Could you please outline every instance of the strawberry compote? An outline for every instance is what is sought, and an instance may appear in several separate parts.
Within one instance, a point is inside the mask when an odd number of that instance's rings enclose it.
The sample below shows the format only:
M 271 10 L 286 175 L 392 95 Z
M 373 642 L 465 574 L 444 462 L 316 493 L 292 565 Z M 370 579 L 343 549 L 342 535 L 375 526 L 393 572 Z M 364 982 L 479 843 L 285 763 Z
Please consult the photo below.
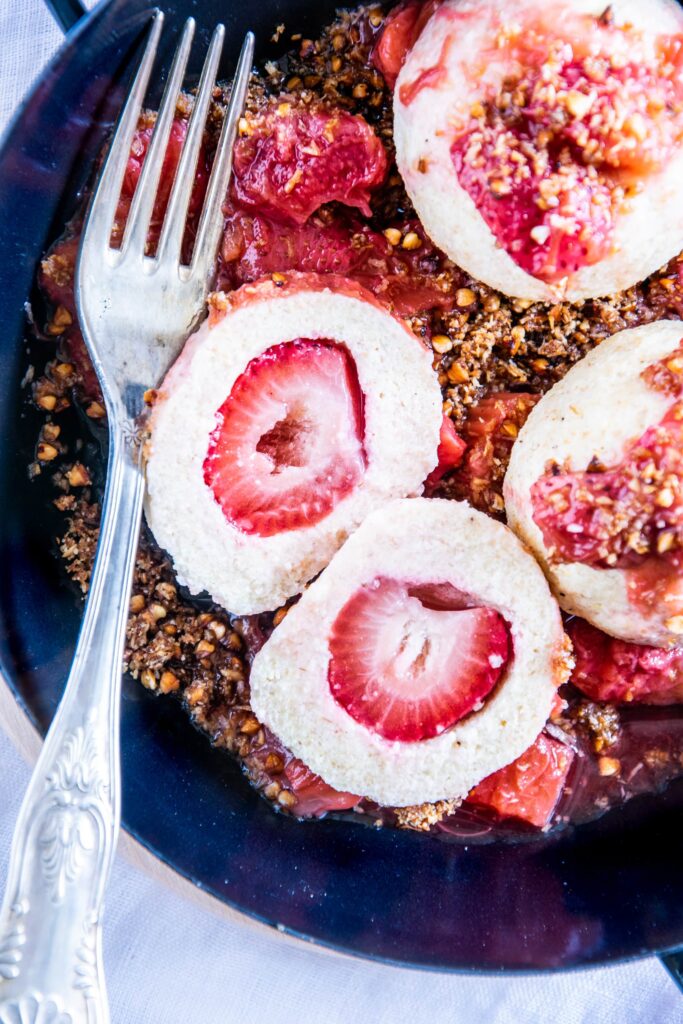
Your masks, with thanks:
M 662 167 L 680 139 L 683 128 L 683 85 L 680 66 L 680 41 L 668 39 L 653 58 L 645 55 L 638 32 L 628 27 L 616 28 L 606 19 L 585 18 L 575 28 L 571 41 L 555 39 L 547 26 L 522 28 L 518 34 L 502 32 L 491 57 L 522 66 L 522 73 L 506 78 L 497 93 L 473 104 L 468 122 L 452 143 L 451 154 L 461 186 L 469 193 L 497 240 L 521 268 L 549 284 L 600 261 L 612 251 L 615 222 L 621 208 L 646 175 Z
M 241 135 L 235 146 L 233 165 L 234 173 L 232 192 L 237 203 L 247 209 L 252 209 L 286 223 L 303 224 L 324 203 L 337 201 L 370 215 L 370 193 L 383 183 L 388 165 L 383 145 L 368 123 L 362 118 L 340 110 L 330 111 L 320 107 L 308 107 L 284 100 L 270 103 L 261 113 L 241 119 Z
M 667 561 L 678 560 L 683 546 L 683 403 L 676 402 L 662 420 L 629 445 L 621 462 L 613 467 L 604 467 L 596 461 L 584 471 L 565 471 L 555 465 L 532 486 L 531 493 L 534 518 L 554 559 L 560 562 L 578 562 L 597 568 L 635 568 L 654 556 Z
M 683 702 L 683 649 L 676 647 L 665 649 L 626 642 L 609 636 L 583 620 L 575 618 L 568 622 L 567 629 L 572 640 L 576 664 L 572 676 L 572 683 L 593 700 L 660 705 L 671 705 Z
M 462 464 L 454 476 L 454 490 L 457 497 L 468 500 L 474 507 L 501 517 L 503 510 L 502 485 L 513 444 L 539 396 L 526 392 L 498 392 L 480 400 L 471 407 L 461 430 L 462 437 L 467 447 Z

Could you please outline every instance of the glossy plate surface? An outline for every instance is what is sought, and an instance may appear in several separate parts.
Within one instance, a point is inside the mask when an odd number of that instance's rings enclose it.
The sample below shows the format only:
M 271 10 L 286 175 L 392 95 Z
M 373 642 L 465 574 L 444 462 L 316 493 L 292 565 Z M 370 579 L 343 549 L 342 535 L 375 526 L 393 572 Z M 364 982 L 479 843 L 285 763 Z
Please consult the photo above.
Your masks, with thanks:
M 212 750 L 174 701 L 156 699 L 135 682 L 125 681 L 122 726 L 125 827 L 175 869 L 232 906 L 265 922 L 344 951 L 406 964 L 451 969 L 505 970 L 568 967 L 622 958 L 683 945 L 683 831 L 680 827 L 683 781 L 656 798 L 638 799 L 587 827 L 518 845 L 463 846 L 409 833 L 373 829 L 339 819 L 303 824 L 275 815 L 244 781 L 238 767 L 224 754 Z M 49 514 L 48 494 L 26 480 L 38 422 L 18 384 L 26 369 L 24 307 L 41 254 L 68 217 L 117 105 L 117 82 L 145 19 L 146 4 L 129 0 L 109 0 L 73 34 L 9 130 L 0 158 L 0 439 L 0 669 L 31 718 L 44 730 L 59 700 L 78 629 L 80 604 L 63 581 L 51 547 L 58 522 Z M 228 30 L 226 76 L 247 27 L 267 41 L 278 23 L 310 36 L 333 16 L 334 2 L 264 0 L 258 5 L 219 0 L 175 0 L 164 5 L 168 15 L 165 56 L 172 52 L 178 28 L 190 13 L 199 19 L 203 47 L 216 20 L 225 20 Z M 39 368 L 46 355 L 38 344 L 30 355 Z

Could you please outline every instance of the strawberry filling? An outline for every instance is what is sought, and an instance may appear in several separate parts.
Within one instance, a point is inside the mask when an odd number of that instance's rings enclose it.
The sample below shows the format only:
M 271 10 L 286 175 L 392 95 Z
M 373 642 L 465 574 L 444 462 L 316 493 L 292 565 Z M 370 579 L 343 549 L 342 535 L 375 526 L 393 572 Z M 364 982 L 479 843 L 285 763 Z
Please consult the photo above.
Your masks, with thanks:
M 512 652 L 508 626 L 502 616 L 492 608 L 478 606 L 449 584 L 419 585 L 381 577 L 359 588 L 341 609 L 330 631 L 328 681 L 334 700 L 356 721 L 389 741 L 415 742 L 439 735 L 481 705 L 503 674 Z
M 520 61 L 524 69 L 518 77 L 506 78 L 497 94 L 473 105 L 468 122 L 453 141 L 451 155 L 460 183 L 473 200 L 496 239 L 521 268 L 545 282 L 555 282 L 603 259 L 611 252 L 616 217 L 631 187 L 652 171 L 662 167 L 680 140 L 683 119 L 679 45 L 668 41 L 656 63 L 627 59 L 624 52 L 627 31 L 597 21 L 591 28 L 593 43 L 587 47 L 580 36 L 571 42 L 549 39 L 546 29 L 526 29 L 520 38 L 508 43 L 511 63 Z
M 559 562 L 577 562 L 597 568 L 633 569 L 652 559 L 678 563 L 683 545 L 683 404 L 675 403 L 660 423 L 650 428 L 637 440 L 628 444 L 623 460 L 617 465 L 607 469 L 595 459 L 586 471 L 569 472 L 554 464 L 531 488 L 533 517 L 553 558 Z
M 571 679 L 572 683 L 593 700 L 619 703 L 628 702 L 665 705 L 683 702 L 683 649 L 675 647 L 665 649 L 631 643 L 613 638 L 581 619 L 575 617 L 566 624 L 574 648 L 575 666 Z
M 233 163 L 232 196 L 240 205 L 285 223 L 303 224 L 322 204 L 335 201 L 357 208 L 369 217 L 371 191 L 383 183 L 387 169 L 387 160 L 382 143 L 364 118 L 342 111 L 330 111 L 323 108 L 280 102 L 271 104 L 266 111 L 248 119 L 245 132 L 236 142 Z
M 245 371 L 236 380 L 229 395 L 217 413 L 203 468 L 204 479 L 228 520 L 244 533 L 266 536 L 317 524 L 361 481 L 365 470 L 363 402 L 355 365 L 346 348 L 333 342 L 298 339 L 275 346 L 251 361 Z
M 516 818 L 538 828 L 548 826 L 561 795 L 574 758 L 574 753 L 569 747 L 542 732 L 533 745 L 522 755 L 510 764 L 485 779 L 470 792 L 467 802 L 492 810 L 502 818 Z

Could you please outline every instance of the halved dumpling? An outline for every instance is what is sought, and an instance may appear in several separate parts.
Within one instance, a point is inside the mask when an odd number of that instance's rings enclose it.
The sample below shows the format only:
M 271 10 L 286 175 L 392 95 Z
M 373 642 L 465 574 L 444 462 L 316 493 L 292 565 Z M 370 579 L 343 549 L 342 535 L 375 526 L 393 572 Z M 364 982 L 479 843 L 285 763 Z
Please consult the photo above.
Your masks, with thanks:
M 503 490 L 509 525 L 530 546 L 544 566 L 562 607 L 620 639 L 659 646 L 682 642 L 683 627 L 683 324 L 677 321 L 660 321 L 616 334 L 582 359 L 533 409 L 514 446 Z
M 507 294 L 533 300 L 581 299 L 616 292 L 644 278 L 678 252 L 683 244 L 683 80 L 679 60 L 683 10 L 669 0 L 520 0 L 447 0 L 434 13 L 408 55 L 397 81 L 394 97 L 394 131 L 398 166 L 418 215 L 431 239 L 470 274 Z
M 163 383 L 153 410 L 147 469 L 147 518 L 158 543 L 171 554 L 179 580 L 194 593 L 205 591 L 231 612 L 246 614 L 275 608 L 298 591 L 325 566 L 338 547 L 367 514 L 391 497 L 421 493 L 423 481 L 436 464 L 442 415 L 440 390 L 427 349 L 363 289 L 337 278 L 293 275 L 246 286 L 230 296 L 215 296 L 211 317 L 189 341 Z
M 419 498 L 391 502 L 367 518 L 288 614 L 254 660 L 250 680 L 253 711 L 296 755 L 333 787 L 364 795 L 384 805 L 401 806 L 463 796 L 477 783 L 517 757 L 533 743 L 548 718 L 557 687 L 566 677 L 568 661 L 559 610 L 536 563 L 507 528 L 460 502 Z

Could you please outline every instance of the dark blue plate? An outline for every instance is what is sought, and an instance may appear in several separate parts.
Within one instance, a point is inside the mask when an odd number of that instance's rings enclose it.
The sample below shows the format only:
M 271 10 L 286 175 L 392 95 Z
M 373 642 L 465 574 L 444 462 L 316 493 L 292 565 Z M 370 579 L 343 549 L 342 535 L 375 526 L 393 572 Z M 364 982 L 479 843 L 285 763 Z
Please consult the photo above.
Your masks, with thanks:
M 196 732 L 176 702 L 155 699 L 137 684 L 125 682 L 122 725 L 125 827 L 154 853 L 218 899 L 262 921 L 337 949 L 403 964 L 461 970 L 548 969 L 597 964 L 683 945 L 683 832 L 680 828 L 683 782 L 659 796 L 635 800 L 588 826 L 518 845 L 463 846 L 413 834 L 373 829 L 339 819 L 305 824 L 277 815 L 248 787 L 237 766 Z M 65 222 L 117 105 L 117 83 L 146 17 L 144 0 L 109 0 L 77 27 L 16 118 L 0 155 L 0 354 L 0 667 L 22 706 L 44 731 L 58 702 L 72 654 L 82 608 L 61 579 L 51 547 L 56 525 L 49 517 L 47 495 L 26 480 L 38 423 L 18 385 L 26 367 L 24 305 L 31 292 L 38 259 Z M 193 13 L 202 25 L 202 43 L 216 20 L 227 22 L 230 60 L 248 27 L 266 41 L 278 23 L 311 36 L 333 15 L 334 0 L 263 0 L 257 5 L 225 0 L 169 0 L 166 59 L 184 18 Z M 33 357 L 38 365 L 46 358 L 39 345 Z

